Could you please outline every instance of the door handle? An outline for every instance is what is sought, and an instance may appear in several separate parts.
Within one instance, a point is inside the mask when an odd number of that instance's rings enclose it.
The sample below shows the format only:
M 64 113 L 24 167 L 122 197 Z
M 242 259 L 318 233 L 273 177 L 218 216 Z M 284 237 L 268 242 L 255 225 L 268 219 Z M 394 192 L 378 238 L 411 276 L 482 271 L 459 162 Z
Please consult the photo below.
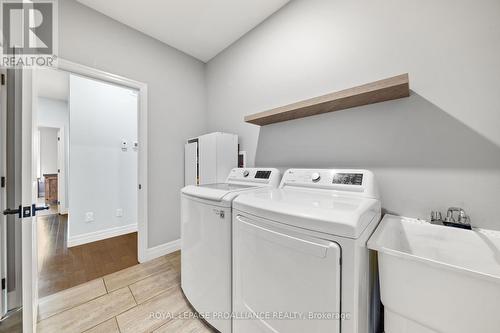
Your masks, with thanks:
M 18 209 L 7 209 L 3 211 L 3 215 L 12 215 L 17 214 L 19 218 L 22 218 L 22 206 L 19 206 Z
M 36 212 L 39 211 L 45 210 L 49 210 L 50 208 L 49 206 L 45 206 L 37 207 L 34 203 L 32 206 L 32 216 L 36 216 Z

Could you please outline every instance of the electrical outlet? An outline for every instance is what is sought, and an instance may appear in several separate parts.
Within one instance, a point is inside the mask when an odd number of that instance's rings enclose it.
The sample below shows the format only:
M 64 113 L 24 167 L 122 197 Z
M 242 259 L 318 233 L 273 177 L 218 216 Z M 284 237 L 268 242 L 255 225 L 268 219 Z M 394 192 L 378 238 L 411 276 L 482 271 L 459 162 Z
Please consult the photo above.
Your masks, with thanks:
M 85 215 L 85 222 L 93 222 L 94 220 L 94 213 L 92 212 L 87 212 Z
M 120 208 L 116 210 L 116 217 L 123 217 L 123 209 Z
M 128 147 L 128 142 L 126 140 L 122 139 L 121 144 L 121 150 L 123 151 L 127 151 Z

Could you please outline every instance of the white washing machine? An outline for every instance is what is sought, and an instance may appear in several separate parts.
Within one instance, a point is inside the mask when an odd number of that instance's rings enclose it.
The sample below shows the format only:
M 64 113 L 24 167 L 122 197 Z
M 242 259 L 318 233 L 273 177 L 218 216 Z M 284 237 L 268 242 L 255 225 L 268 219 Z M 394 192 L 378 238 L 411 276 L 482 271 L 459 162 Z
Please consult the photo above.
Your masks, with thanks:
M 231 236 L 232 200 L 240 194 L 270 187 L 278 187 L 280 180 L 280 173 L 277 169 L 261 168 L 252 168 L 240 169 L 236 168 L 231 171 L 225 183 L 196 186 L 191 185 L 182 189 L 181 200 L 181 286 L 184 293 L 191 304 L 214 328 L 223 333 L 231 332 L 231 321 L 230 317 L 231 309 Z
M 262 332 L 285 333 L 371 333 L 375 324 L 370 324 L 371 289 L 377 267 L 370 269 L 370 253 L 365 244 L 381 218 L 381 206 L 373 173 L 366 170 L 325 170 L 291 169 L 285 172 L 279 188 L 239 195 L 233 202 L 233 312 L 238 317 L 233 320 L 233 333 L 255 333 Z

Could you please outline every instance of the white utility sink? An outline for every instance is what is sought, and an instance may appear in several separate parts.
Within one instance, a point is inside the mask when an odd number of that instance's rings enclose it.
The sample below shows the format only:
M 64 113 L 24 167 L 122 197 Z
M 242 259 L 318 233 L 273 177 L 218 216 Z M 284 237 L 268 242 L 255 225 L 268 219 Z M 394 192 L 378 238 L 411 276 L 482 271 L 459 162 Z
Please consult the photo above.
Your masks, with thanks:
M 500 232 L 482 229 L 466 230 L 436 225 L 420 220 L 390 215 L 386 214 L 367 244 L 369 248 L 378 252 L 381 294 L 381 298 L 385 308 L 385 333 L 500 333 Z

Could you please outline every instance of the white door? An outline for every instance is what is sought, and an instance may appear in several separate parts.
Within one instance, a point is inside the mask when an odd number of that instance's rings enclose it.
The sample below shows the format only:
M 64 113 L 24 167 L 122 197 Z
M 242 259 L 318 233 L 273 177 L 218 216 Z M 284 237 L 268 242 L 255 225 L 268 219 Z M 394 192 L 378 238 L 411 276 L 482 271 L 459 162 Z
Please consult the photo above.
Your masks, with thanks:
M 340 263 L 341 251 L 337 243 L 307 236 L 275 223 L 236 214 L 233 218 L 233 311 L 238 317 L 233 322 L 233 331 L 240 333 L 272 333 L 340 333 L 340 285 L 341 267 Z
M 2 162 L 6 188 L 1 193 L 6 195 L 2 200 L 2 224 L 7 224 L 7 235 L 3 234 L 6 227 L 2 226 L 2 235 L 6 240 L 7 247 L 2 243 L 2 248 L 7 254 L 7 262 L 5 275 L 7 288 L 7 303 L 2 299 L 2 312 L 13 311 L 22 306 L 22 319 L 23 332 L 27 333 L 36 332 L 37 301 L 37 268 L 36 219 L 34 217 L 37 189 L 35 147 L 34 142 L 34 118 L 32 114 L 32 73 L 28 70 L 8 70 L 6 73 L 5 86 L 2 86 L 2 95 L 6 89 L 7 105 L 2 111 L 1 121 L 2 133 Z

